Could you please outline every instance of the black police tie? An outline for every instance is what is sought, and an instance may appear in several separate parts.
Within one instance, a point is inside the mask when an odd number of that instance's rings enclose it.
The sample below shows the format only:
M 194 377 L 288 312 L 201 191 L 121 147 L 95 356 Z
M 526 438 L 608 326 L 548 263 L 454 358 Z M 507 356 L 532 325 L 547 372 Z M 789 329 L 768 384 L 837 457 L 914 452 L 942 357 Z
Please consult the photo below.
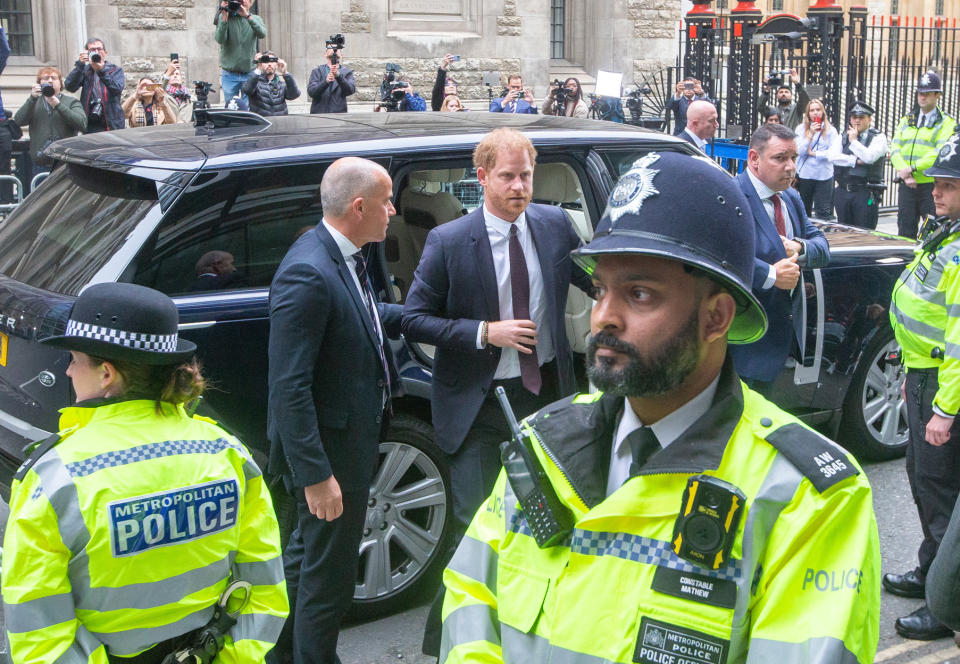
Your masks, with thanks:
M 514 320 L 530 320 L 530 295 L 529 276 L 523 251 L 519 240 L 517 228 L 515 223 L 510 226 L 509 243 L 509 257 L 511 280 L 512 300 Z M 522 385 L 535 395 L 539 395 L 542 383 L 537 354 L 535 346 L 530 348 L 533 352 L 529 354 L 518 352 Z
M 632 457 L 632 462 L 630 468 L 630 477 L 637 475 L 650 456 L 661 448 L 655 434 L 650 427 L 643 426 L 631 432 L 626 438 L 626 441 L 630 446 Z
M 355 271 L 362 289 L 367 306 L 368 311 L 374 330 L 377 335 L 377 348 L 384 374 L 385 395 L 388 403 L 390 399 L 390 376 L 384 350 L 383 345 L 380 339 L 380 332 L 378 328 L 378 319 L 376 315 L 375 304 L 376 301 L 368 279 L 365 262 L 361 252 L 359 251 L 352 255 L 355 262 Z

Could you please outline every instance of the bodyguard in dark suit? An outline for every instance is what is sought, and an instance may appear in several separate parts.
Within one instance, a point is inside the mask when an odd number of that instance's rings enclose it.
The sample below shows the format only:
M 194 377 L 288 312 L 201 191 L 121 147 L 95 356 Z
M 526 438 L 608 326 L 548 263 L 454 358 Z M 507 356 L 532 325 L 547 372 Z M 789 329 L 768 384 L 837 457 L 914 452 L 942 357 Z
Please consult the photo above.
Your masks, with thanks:
M 711 102 L 700 100 L 694 100 L 688 107 L 686 113 L 686 126 L 683 131 L 676 135 L 695 146 L 703 153 L 707 154 L 712 151 L 708 143 L 713 137 L 719 125 L 717 120 L 718 116 L 716 106 Z
M 386 337 L 399 334 L 400 306 L 378 303 L 366 277 L 361 246 L 384 239 L 390 215 L 394 214 L 391 178 L 378 164 L 354 157 L 334 161 L 321 182 L 322 222 L 299 238 L 286 254 L 271 284 L 270 307 L 268 431 L 271 442 L 270 471 L 281 474 L 297 501 L 299 525 L 285 553 L 288 582 L 297 588 L 293 621 L 293 661 L 298 664 L 337 663 L 336 646 L 341 618 L 351 602 L 370 483 L 374 475 L 385 408 L 390 399 L 390 358 Z
M 801 273 L 801 266 L 812 268 L 823 267 L 829 262 L 829 246 L 823 233 L 809 222 L 799 196 L 790 186 L 796 171 L 797 149 L 793 132 L 780 124 L 766 124 L 753 132 L 748 154 L 748 168 L 736 178 L 750 205 L 756 232 L 756 252 L 752 288 L 767 314 L 769 326 L 765 335 L 753 344 L 730 347 L 738 373 L 752 386 L 761 390 L 775 379 L 791 353 L 802 357 L 805 334 L 801 312 L 804 284 Z
M 530 204 L 536 151 L 528 138 L 516 131 L 501 127 L 484 138 L 473 153 L 478 179 L 484 190 L 484 205 L 466 216 L 437 227 L 430 232 L 403 310 L 403 331 L 407 340 L 435 344 L 431 406 L 436 442 L 449 458 L 457 538 L 461 537 L 479 506 L 491 491 L 500 469 L 499 446 L 511 434 L 493 393 L 496 386 L 503 386 L 519 419 L 575 389 L 574 363 L 564 324 L 566 298 L 571 280 L 584 290 L 590 288 L 589 277 L 573 265 L 568 253 L 580 243 L 566 214 L 559 208 Z M 439 621 L 429 620 L 424 652 L 432 652 L 429 630 Z

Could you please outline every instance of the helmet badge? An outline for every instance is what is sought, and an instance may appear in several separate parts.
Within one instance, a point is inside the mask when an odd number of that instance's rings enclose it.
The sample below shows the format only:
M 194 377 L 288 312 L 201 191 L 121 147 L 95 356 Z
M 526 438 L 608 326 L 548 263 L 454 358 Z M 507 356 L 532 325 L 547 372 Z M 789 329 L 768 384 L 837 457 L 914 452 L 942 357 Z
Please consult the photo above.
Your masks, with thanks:
M 630 213 L 635 214 L 639 212 L 645 199 L 660 193 L 654 186 L 653 181 L 659 170 L 655 170 L 649 167 L 661 158 L 656 152 L 652 152 L 635 161 L 629 171 L 622 176 L 609 198 L 609 212 L 611 220 L 611 224 L 615 224 L 623 215 Z
M 948 140 L 939 151 L 939 159 L 943 161 L 949 160 L 957 154 L 958 143 L 960 143 L 960 135 L 954 133 Z
M 931 83 L 931 79 L 929 71 L 922 76 L 922 77 L 920 81 L 920 84 L 924 86 L 929 86 Z

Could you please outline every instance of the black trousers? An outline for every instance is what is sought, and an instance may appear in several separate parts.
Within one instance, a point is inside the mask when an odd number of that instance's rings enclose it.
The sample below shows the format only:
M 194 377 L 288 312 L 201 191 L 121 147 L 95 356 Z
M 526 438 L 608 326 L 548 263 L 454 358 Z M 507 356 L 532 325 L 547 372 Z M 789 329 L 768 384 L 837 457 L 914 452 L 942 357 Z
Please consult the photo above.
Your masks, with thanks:
M 481 505 L 489 497 L 501 469 L 499 444 L 510 439 L 512 434 L 495 395 L 495 387 L 503 386 L 518 421 L 560 398 L 555 360 L 541 366 L 542 386 L 538 396 L 523 387 L 520 378 L 495 381 L 488 392 L 472 425 L 459 449 L 453 454 L 447 455 L 453 500 L 454 532 L 453 546 L 448 553 L 449 560 Z M 438 655 L 441 635 L 441 613 L 445 588 L 441 586 L 428 615 L 422 647 L 424 654 Z
M 336 651 L 341 622 L 353 599 L 360 546 L 369 495 L 369 487 L 358 490 L 343 490 L 343 514 L 334 521 L 323 521 L 311 514 L 302 494 L 297 499 L 299 525 L 291 535 L 283 555 L 287 588 L 291 612 L 274 652 L 267 660 L 280 663 L 292 649 L 294 664 L 341 664 Z
M 917 238 L 919 220 L 925 216 L 935 214 L 935 206 L 933 200 L 933 183 L 927 183 L 917 184 L 915 190 L 900 182 L 898 190 L 898 212 L 897 216 L 898 232 L 900 236 L 907 237 L 913 240 Z
M 948 441 L 940 447 L 925 442 L 925 427 L 932 414 L 932 402 L 938 388 L 936 371 L 907 371 L 906 380 L 907 411 L 910 436 L 906 456 L 906 469 L 913 497 L 917 507 L 923 533 L 923 538 L 918 553 L 920 575 L 925 576 L 936 554 L 960 493 L 960 418 L 954 422 Z
M 838 223 L 870 229 L 876 229 L 879 211 L 879 202 L 873 193 L 865 187 L 852 191 L 847 191 L 843 186 L 838 186 L 835 191 L 834 202 Z
M 799 178 L 797 182 L 797 189 L 805 208 L 807 215 L 821 219 L 831 219 L 833 215 L 833 179 L 819 180 Z

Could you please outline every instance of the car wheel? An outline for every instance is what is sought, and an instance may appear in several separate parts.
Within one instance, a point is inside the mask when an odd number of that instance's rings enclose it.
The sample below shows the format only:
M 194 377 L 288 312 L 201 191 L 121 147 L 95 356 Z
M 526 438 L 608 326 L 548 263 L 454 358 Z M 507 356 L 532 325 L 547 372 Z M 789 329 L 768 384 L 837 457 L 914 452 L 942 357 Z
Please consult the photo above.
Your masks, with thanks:
M 433 441 L 433 428 L 418 419 L 403 415 L 393 418 L 387 438 L 380 443 L 379 465 L 371 488 L 360 553 L 352 616 L 367 618 L 391 612 L 435 591 L 448 548 L 452 511 L 449 476 L 445 458 Z
M 902 391 L 905 375 L 902 365 L 893 358 L 899 349 L 891 329 L 883 327 L 868 345 L 854 374 L 845 399 L 839 442 L 862 460 L 886 460 L 903 456 L 908 442 L 908 428 L 906 406 Z

